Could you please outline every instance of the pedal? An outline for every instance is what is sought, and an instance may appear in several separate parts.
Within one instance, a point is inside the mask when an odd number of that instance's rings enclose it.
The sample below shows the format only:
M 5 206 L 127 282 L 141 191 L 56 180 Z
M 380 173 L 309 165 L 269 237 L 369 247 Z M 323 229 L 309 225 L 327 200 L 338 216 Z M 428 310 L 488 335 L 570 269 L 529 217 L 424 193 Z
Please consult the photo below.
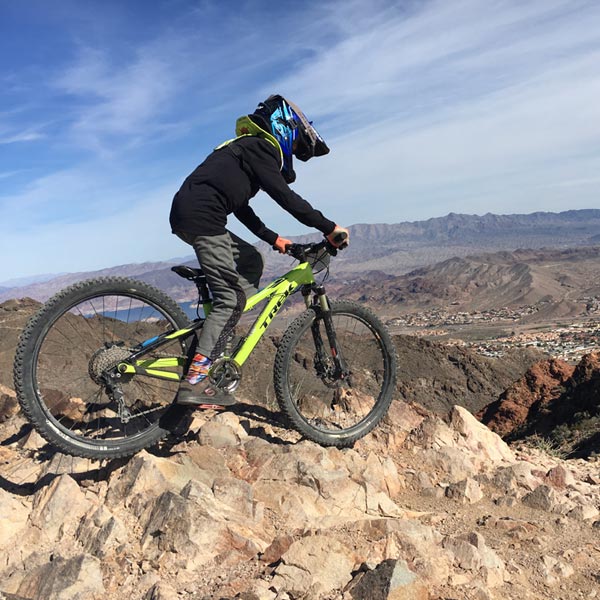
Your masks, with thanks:
M 196 408 L 206 410 L 223 410 L 227 407 L 221 405 L 211 404 L 201 404 L 196 407 Z

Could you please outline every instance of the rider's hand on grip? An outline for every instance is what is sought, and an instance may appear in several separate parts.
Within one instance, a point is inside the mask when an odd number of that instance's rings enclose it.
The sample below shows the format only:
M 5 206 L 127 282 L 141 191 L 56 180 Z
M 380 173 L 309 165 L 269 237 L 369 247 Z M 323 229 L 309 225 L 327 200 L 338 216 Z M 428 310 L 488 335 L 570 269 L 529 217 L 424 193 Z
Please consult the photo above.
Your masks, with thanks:
M 280 253 L 285 254 L 288 248 L 292 245 L 292 241 L 281 237 L 282 236 L 278 236 L 273 246 L 273 249 L 278 251 Z
M 342 249 L 346 248 L 349 244 L 349 229 L 336 225 L 334 229 L 331 233 L 326 236 L 327 240 L 337 249 Z

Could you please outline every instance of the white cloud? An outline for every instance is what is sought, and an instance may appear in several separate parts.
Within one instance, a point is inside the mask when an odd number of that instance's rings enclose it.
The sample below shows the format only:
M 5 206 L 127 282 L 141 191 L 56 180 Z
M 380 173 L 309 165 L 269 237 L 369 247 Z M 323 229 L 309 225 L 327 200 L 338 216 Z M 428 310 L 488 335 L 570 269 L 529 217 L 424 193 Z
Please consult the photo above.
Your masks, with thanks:
M 150 135 L 159 129 L 161 116 L 178 86 L 177 75 L 167 62 L 156 56 L 142 51 L 127 65 L 118 67 L 110 62 L 104 53 L 90 49 L 84 49 L 77 64 L 65 72 L 55 84 L 68 93 L 83 97 L 86 103 L 77 116 L 73 128 L 80 144 L 99 150 L 107 150 L 111 144 L 104 142 L 117 136 L 130 142 L 141 134 Z
M 0 144 L 10 144 L 14 143 L 35 141 L 41 139 L 45 137 L 42 133 L 35 131 L 25 131 L 21 132 L 4 135 L 0 135 Z
M 576 191 L 560 185 L 561 178 L 570 181 L 589 181 L 598 171 L 597 147 L 600 140 L 600 75 L 597 69 L 600 57 L 600 29 L 592 24 L 600 21 L 600 5 L 585 2 L 518 3 L 498 1 L 492 5 L 466 1 L 429 4 L 417 13 L 390 15 L 365 31 L 348 28 L 350 33 L 326 52 L 277 84 L 310 114 L 323 118 L 315 123 L 333 147 L 331 155 L 299 168 L 298 189 L 334 219 L 343 214 L 346 223 L 419 219 L 451 212 L 520 212 L 598 206 L 598 189 L 588 184 Z M 360 22 L 359 15 L 349 12 L 346 20 Z
M 5 260 L 0 266 L 0 281 L 9 279 L 14 276 L 26 276 L 49 272 L 72 272 L 104 268 L 112 265 L 157 260 L 188 253 L 188 248 L 170 233 L 168 218 L 171 197 L 177 184 L 173 182 L 151 191 L 147 190 L 142 204 L 137 193 L 125 192 L 119 188 L 111 190 L 120 197 L 121 210 L 111 214 L 85 219 L 80 218 L 75 221 L 35 222 L 29 224 L 27 232 L 23 232 L 17 221 L 28 214 L 27 208 L 14 217 L 14 223 L 1 222 L 0 227 L 0 257 L 12 257 L 8 264 Z M 76 188 L 75 174 L 64 175 L 64 181 L 71 177 L 71 189 Z
M 180 183 L 161 167 L 159 152 L 145 163 L 144 145 L 168 137 L 184 148 L 195 147 L 196 158 L 182 154 L 169 158 L 188 164 L 201 159 L 203 150 L 231 134 L 214 126 L 253 108 L 258 100 L 273 92 L 283 93 L 303 107 L 332 147 L 331 155 L 296 166 L 299 176 L 295 189 L 331 218 L 346 223 L 415 220 L 455 212 L 526 212 L 598 206 L 600 123 L 600 4 L 582 0 L 551 0 L 536 2 L 463 0 L 395 3 L 382 0 L 323 2 L 282 15 L 278 24 L 286 39 L 274 34 L 262 2 L 245 2 L 236 17 L 220 23 L 221 3 L 205 3 L 180 27 L 165 26 L 162 33 L 115 58 L 105 49 L 81 47 L 78 60 L 55 81 L 58 90 L 68 93 L 75 103 L 66 105 L 71 139 L 57 139 L 72 151 L 84 146 L 98 152 L 89 162 L 40 177 L 21 192 L 0 197 L 0 242 L 3 253 L 19 246 L 22 273 L 80 269 L 74 263 L 100 266 L 187 252 L 169 232 L 167 217 L 171 198 Z M 304 228 L 266 197 L 252 202 L 264 222 L 284 235 L 302 232 Z M 21 127 L 21 132 L 0 130 L 0 140 L 36 134 L 41 128 Z

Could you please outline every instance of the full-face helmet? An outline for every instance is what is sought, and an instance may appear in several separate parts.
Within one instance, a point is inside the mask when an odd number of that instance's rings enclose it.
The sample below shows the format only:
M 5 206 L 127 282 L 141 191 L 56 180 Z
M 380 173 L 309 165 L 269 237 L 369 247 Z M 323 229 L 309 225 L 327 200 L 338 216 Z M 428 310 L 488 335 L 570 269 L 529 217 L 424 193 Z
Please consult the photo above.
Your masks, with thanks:
M 259 104 L 256 110 L 250 117 L 262 127 L 276 138 L 282 150 L 283 156 L 282 174 L 288 183 L 294 182 L 295 178 L 292 161 L 293 156 L 302 161 L 307 161 L 314 156 L 321 156 L 326 154 L 330 151 L 323 139 L 304 114 L 295 104 L 278 95 L 273 95 Z

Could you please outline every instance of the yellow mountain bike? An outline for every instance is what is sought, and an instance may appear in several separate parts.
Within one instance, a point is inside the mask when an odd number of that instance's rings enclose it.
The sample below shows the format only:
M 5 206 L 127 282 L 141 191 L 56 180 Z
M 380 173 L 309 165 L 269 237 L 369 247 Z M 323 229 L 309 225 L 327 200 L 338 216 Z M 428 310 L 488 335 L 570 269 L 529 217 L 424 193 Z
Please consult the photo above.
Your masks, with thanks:
M 191 410 L 173 403 L 181 379 L 186 370 L 195 334 L 205 323 L 202 315 L 191 322 L 176 301 L 149 284 L 123 277 L 105 277 L 77 283 L 56 294 L 32 317 L 19 338 L 14 367 L 15 387 L 23 412 L 43 437 L 65 453 L 99 459 L 127 456 L 154 444 L 167 434 Z M 212 365 L 209 376 L 214 384 L 233 394 L 242 378 L 242 367 L 282 306 L 298 290 L 307 308 L 286 328 L 279 342 L 274 363 L 274 386 L 277 403 L 291 425 L 305 437 L 323 445 L 347 447 L 372 430 L 387 412 L 395 388 L 397 359 L 393 343 L 383 323 L 368 309 L 354 302 L 328 300 L 324 286 L 315 281 L 315 272 L 329 269 L 329 261 L 336 251 L 327 241 L 314 244 L 293 244 L 288 251 L 300 264 L 247 300 L 246 312 L 265 300 L 265 305 L 245 336 Z M 201 269 L 178 265 L 171 270 L 196 284 L 205 316 L 211 309 L 210 293 Z

